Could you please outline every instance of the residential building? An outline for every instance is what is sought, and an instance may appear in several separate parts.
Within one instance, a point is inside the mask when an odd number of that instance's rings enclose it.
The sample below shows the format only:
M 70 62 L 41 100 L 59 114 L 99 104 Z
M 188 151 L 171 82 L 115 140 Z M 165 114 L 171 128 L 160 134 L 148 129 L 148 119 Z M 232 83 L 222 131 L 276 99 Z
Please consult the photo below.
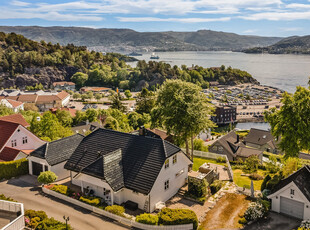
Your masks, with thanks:
M 264 151 L 275 153 L 277 153 L 277 142 L 276 138 L 273 137 L 270 131 L 263 130 L 252 128 L 251 127 L 249 134 L 245 137 L 244 141 L 247 146 L 251 147 Z
M 42 91 L 44 90 L 34 91 L 25 92 L 23 91 L 16 90 L 14 91 L 1 91 L 0 94 L 0 99 L 8 99 L 17 101 L 23 103 L 27 104 L 25 103 L 35 104 L 39 109 L 42 112 L 46 111 L 52 108 L 59 108 L 64 107 L 68 105 L 70 101 L 70 94 L 64 91 L 59 92 L 53 91 Z
M 212 116 L 211 119 L 213 121 L 217 124 L 227 124 L 232 123 L 236 121 L 236 107 L 234 106 L 216 106 L 215 116 Z
M 310 165 L 306 165 L 297 171 L 286 178 L 280 181 L 271 192 L 267 199 L 271 199 L 271 210 L 278 213 L 282 213 L 286 215 L 292 216 L 299 219 L 308 220 L 310 219 L 310 183 L 309 185 L 310 177 Z
M 45 143 L 45 142 L 37 137 L 27 129 L 26 129 L 29 125 L 20 114 L 9 115 L 11 116 L 0 117 L 0 161 L 10 161 L 19 159 L 27 157 L 32 151 Z
M 76 134 L 71 136 L 58 140 L 48 143 L 46 143 L 33 151 L 32 151 L 28 157 L 29 169 L 29 174 L 37 176 L 42 172 L 47 171 L 52 171 L 58 176 L 58 180 L 61 180 L 70 176 L 70 172 L 64 168 L 65 164 L 82 140 L 84 136 L 80 134 Z
M 145 128 L 144 126 L 143 126 L 138 129 L 140 130 L 136 130 L 130 133 L 137 135 L 142 135 L 151 137 L 158 138 L 165 140 L 171 143 L 173 143 L 173 139 L 172 135 L 168 135 L 167 132 L 156 128 L 154 129 Z
M 253 155 L 257 156 L 262 162 L 263 152 L 260 150 L 246 147 L 243 142 L 240 141 L 239 135 L 237 135 L 233 130 L 226 135 L 222 137 L 216 141 L 209 147 L 209 151 L 215 153 L 226 155 L 230 161 L 234 161 L 238 159 L 240 159 L 244 160 Z
M 54 108 L 50 109 L 51 112 L 55 114 L 57 110 L 65 111 L 70 112 L 68 113 L 72 116 L 70 117 L 75 117 L 76 115 L 77 110 L 72 108 L 63 107 L 61 108 Z
M 84 138 L 69 159 L 64 168 L 71 171 L 71 181 L 73 184 L 81 187 L 82 191 L 90 190 L 97 196 L 104 198 L 108 204 L 121 204 L 130 201 L 136 203 L 139 209 L 149 212 L 153 212 L 159 204 L 166 201 L 176 194 L 181 187 L 185 184 L 188 173 L 188 166 L 193 163 L 180 148 L 162 139 L 136 135 L 105 129 L 99 128 Z
M 103 128 L 103 125 L 101 123 L 97 122 L 90 122 L 87 120 L 88 121 L 83 121 L 81 122 L 77 125 L 71 128 L 74 134 L 75 133 L 79 133 L 84 135 L 90 133 L 88 132 L 93 132 L 95 130 L 99 128 Z
M 75 83 L 71 82 L 64 81 L 60 82 L 54 82 L 53 84 L 53 88 L 58 91 L 59 90 L 68 90 L 75 91 Z
M 24 110 L 24 104 L 25 103 L 21 102 L 15 100 L 7 99 L 2 99 L 0 100 L 0 104 L 1 104 L 11 109 L 16 113 L 21 110 Z

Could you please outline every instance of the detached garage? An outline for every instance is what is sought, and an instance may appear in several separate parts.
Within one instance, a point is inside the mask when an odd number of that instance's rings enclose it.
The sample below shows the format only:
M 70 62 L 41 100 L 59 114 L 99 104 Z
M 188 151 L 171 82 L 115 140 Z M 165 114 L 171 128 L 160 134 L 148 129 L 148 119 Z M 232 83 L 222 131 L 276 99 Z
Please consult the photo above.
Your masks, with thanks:
M 272 200 L 272 210 L 276 212 L 291 216 L 300 219 L 305 220 L 309 220 L 310 218 L 310 166 L 307 165 L 302 168 L 288 177 L 280 181 L 278 185 L 273 189 L 272 194 L 267 197 Z
M 70 176 L 70 172 L 63 167 L 67 161 L 80 143 L 84 137 L 84 136 L 80 134 L 76 134 L 71 136 L 45 144 L 41 146 L 29 154 L 28 158 L 29 170 L 29 174 L 37 176 L 42 172 L 47 171 L 52 171 L 58 176 L 58 180 L 61 180 Z

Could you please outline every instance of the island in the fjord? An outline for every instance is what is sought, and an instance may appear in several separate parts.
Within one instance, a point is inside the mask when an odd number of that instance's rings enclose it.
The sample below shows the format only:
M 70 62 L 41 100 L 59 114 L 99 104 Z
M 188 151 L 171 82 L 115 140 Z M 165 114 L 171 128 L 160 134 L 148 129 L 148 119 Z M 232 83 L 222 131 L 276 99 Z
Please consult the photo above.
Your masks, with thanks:
M 28 86 L 34 86 L 37 84 L 42 84 L 44 88 L 50 88 L 53 82 L 64 81 L 71 81 L 75 82 L 78 88 L 85 86 L 102 86 L 114 88 L 127 89 L 134 91 L 138 91 L 145 87 L 153 90 L 160 85 L 167 79 L 179 79 L 199 85 L 203 88 L 208 88 L 211 84 L 218 83 L 224 85 L 235 85 L 245 83 L 260 84 L 248 72 L 224 66 L 209 68 L 204 68 L 200 66 L 187 67 L 184 65 L 180 67 L 161 62 L 149 61 L 151 62 L 138 61 L 136 67 L 131 67 L 125 62 L 136 60 L 120 54 L 112 53 L 104 54 L 100 52 L 90 51 L 84 46 L 77 46 L 70 44 L 63 46 L 57 44 L 47 43 L 44 41 L 38 42 L 25 38 L 24 36 L 13 33 L 6 34 L 1 31 L 0 36 L 0 87 L 4 88 L 17 87 L 22 89 Z

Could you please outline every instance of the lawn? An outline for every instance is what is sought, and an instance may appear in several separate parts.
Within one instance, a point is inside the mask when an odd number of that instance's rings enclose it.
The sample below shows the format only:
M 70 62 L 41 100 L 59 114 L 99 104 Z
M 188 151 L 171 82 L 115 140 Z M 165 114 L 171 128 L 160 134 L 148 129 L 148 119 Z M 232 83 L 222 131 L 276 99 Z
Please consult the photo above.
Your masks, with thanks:
M 241 216 L 243 215 L 251 201 L 249 198 L 244 195 L 240 195 L 232 193 L 228 193 L 220 199 L 217 203 L 215 207 L 208 212 L 207 213 L 205 220 L 202 224 L 203 229 L 207 230 L 220 229 L 237 229 L 242 227 L 238 222 Z
M 199 157 L 194 157 L 193 162 L 193 166 L 192 170 L 194 171 L 198 171 L 199 168 L 202 164 L 207 163 L 211 163 L 220 165 L 224 166 L 228 166 L 227 165 L 226 163 L 219 163 L 214 159 L 201 158 Z
M 233 172 L 234 183 L 240 187 L 246 186 L 246 188 L 250 188 L 251 185 L 251 181 L 249 177 L 245 176 L 241 176 L 242 173 L 243 175 L 243 171 L 240 169 L 234 169 Z M 253 180 L 254 188 L 254 190 L 260 190 L 263 180 Z M 259 169 L 257 173 L 263 176 L 264 176 L 264 171 Z

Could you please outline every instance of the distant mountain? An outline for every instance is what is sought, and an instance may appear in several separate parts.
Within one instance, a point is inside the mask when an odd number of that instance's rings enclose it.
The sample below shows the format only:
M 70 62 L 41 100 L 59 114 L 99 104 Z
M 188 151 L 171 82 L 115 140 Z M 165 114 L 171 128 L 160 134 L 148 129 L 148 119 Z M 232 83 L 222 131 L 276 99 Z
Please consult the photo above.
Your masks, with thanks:
M 14 27 L 4 26 L 0 26 L 0 30 L 6 33 L 13 32 L 21 34 L 30 39 L 37 41 L 42 40 L 56 44 L 65 45 L 69 43 L 80 46 L 86 46 L 96 51 L 117 52 L 144 51 L 180 51 L 184 50 L 188 51 L 197 50 L 239 50 L 254 47 L 271 45 L 281 40 L 283 38 L 275 37 L 264 37 L 239 35 L 232 33 L 219 32 L 208 30 L 200 30 L 196 32 L 139 32 L 128 29 L 96 29 L 80 27 L 49 27 L 27 26 L 18 26 Z
M 244 52 L 249 53 L 261 53 L 282 54 L 310 54 L 310 35 L 306 36 L 301 36 L 303 37 L 295 36 L 286 38 L 272 45 L 265 47 L 257 47 L 245 50 Z

